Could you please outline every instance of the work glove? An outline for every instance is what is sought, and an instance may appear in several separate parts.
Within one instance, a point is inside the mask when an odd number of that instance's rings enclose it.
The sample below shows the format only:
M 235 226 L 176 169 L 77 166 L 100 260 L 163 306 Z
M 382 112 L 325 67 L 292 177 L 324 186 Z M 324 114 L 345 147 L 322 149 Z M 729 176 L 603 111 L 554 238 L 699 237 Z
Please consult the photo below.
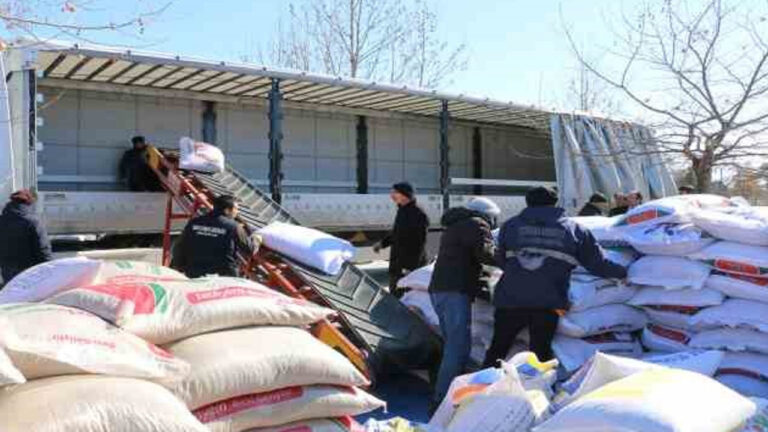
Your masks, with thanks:
M 263 243 L 263 237 L 259 234 L 254 232 L 251 236 L 251 240 L 253 244 L 254 252 L 254 253 L 258 252 L 260 248 Z

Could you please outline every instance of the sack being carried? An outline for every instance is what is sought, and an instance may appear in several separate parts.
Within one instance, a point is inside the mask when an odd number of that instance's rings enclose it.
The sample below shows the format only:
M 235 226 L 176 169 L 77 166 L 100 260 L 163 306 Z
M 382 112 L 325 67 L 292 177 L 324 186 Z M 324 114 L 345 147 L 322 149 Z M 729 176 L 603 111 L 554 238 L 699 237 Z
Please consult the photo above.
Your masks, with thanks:
M 33 304 L 0 305 L 0 340 L 16 368 L 28 379 L 62 375 L 89 373 L 144 378 L 175 378 L 186 375 L 189 370 L 187 363 L 138 337 L 113 326 L 86 311 L 55 305 Z
M 0 394 L 0 429 L 4 432 L 79 432 L 90 431 L 131 432 L 204 432 L 208 430 L 191 414 L 183 404 L 167 390 L 152 382 L 137 379 L 100 376 L 76 375 L 35 380 L 25 384 L 4 389 Z
M 182 169 L 202 172 L 207 173 L 220 173 L 224 171 L 225 167 L 225 158 L 223 152 L 217 147 L 206 143 L 195 141 L 188 137 L 182 137 L 179 142 L 180 153 L 179 166 Z
M 344 264 L 354 258 L 356 251 L 355 247 L 347 241 L 323 232 L 309 228 L 280 222 L 274 222 L 259 230 L 259 234 L 263 237 L 263 244 L 267 247 L 285 255 L 301 263 L 319 270 L 330 275 L 337 275 L 341 270 Z
M 209 277 L 187 281 L 164 281 L 141 283 L 110 283 L 85 287 L 68 291 L 49 299 L 48 303 L 74 307 L 91 312 L 116 325 L 153 343 L 164 344 L 203 333 L 237 327 L 260 325 L 279 325 L 302 326 L 315 323 L 333 314 L 332 310 L 318 306 L 305 300 L 291 298 L 256 282 L 244 279 L 225 277 Z

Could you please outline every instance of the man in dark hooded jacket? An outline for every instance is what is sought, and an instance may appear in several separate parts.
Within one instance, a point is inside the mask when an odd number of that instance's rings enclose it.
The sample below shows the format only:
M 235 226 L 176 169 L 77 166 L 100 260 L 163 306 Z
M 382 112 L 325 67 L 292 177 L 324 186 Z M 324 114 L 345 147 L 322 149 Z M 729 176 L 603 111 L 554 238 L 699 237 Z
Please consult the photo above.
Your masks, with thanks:
M 439 251 L 429 288 L 431 300 L 439 319 L 440 328 L 443 336 L 443 353 L 432 403 L 433 408 L 439 404 L 446 394 L 453 379 L 464 372 L 469 360 L 471 348 L 471 305 L 481 286 L 482 265 L 493 265 L 495 245 L 491 230 L 495 227 L 500 210 L 491 200 L 484 198 L 474 198 L 463 207 L 449 209 L 444 215 L 441 222 L 445 229 L 441 237 Z
M 505 358 L 517 334 L 525 328 L 530 328 L 530 348 L 543 362 L 553 358 L 551 343 L 558 325 L 559 317 L 558 311 L 567 310 L 569 306 L 568 293 L 571 271 L 580 264 L 594 275 L 606 278 L 625 279 L 627 273 L 625 268 L 607 260 L 591 233 L 566 218 L 564 210 L 555 206 L 557 202 L 557 194 L 548 188 L 541 187 L 530 190 L 526 196 L 527 208 L 518 215 L 505 223 L 501 229 L 496 257 L 498 264 L 504 272 L 494 291 L 495 318 L 493 339 L 483 365 L 488 367 Z
M 372 248 L 377 253 L 383 248 L 390 247 L 389 273 L 390 279 L 390 292 L 398 296 L 402 294 L 397 288 L 397 282 L 408 273 L 427 264 L 426 243 L 430 221 L 426 213 L 417 203 L 415 195 L 415 190 L 410 183 L 404 182 L 393 185 L 390 197 L 398 208 L 392 231 L 379 243 Z
M 36 215 L 35 210 L 36 197 L 34 193 L 26 190 L 22 190 L 12 194 L 10 202 L 6 205 L 0 217 L 0 266 L 2 270 L 2 278 L 7 283 L 14 277 L 28 268 L 52 259 L 52 249 L 45 229 Z
M 134 192 L 153 192 L 162 191 L 162 188 L 157 177 L 150 167 L 147 160 L 147 151 L 148 147 L 146 140 L 143 136 L 134 136 L 131 140 L 132 144 L 132 148 L 124 152 L 120 162 L 119 168 L 120 178 L 125 180 L 128 190 Z

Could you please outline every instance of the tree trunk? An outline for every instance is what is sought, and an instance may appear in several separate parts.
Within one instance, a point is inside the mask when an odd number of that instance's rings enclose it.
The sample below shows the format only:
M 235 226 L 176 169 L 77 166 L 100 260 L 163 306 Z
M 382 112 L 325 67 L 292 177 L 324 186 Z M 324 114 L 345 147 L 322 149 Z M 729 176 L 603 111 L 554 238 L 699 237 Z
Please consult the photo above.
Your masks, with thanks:
M 699 193 L 710 193 L 712 185 L 713 167 L 712 156 L 709 152 L 705 152 L 702 156 L 697 156 L 691 160 L 692 164 L 691 168 L 696 182 L 696 188 Z

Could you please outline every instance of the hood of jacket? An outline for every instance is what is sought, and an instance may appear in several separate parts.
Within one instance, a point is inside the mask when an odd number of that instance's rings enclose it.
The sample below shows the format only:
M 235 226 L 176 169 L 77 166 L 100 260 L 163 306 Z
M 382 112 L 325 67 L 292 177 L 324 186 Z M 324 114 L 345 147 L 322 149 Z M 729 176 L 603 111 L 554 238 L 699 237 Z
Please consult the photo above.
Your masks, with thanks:
M 33 204 L 26 204 L 12 201 L 8 203 L 5 207 L 3 211 L 3 215 L 16 215 L 24 218 L 28 218 L 35 215 L 35 208 Z
M 446 227 L 447 227 L 462 221 L 473 218 L 480 218 L 490 224 L 491 223 L 487 217 L 483 214 L 479 212 L 462 207 L 456 207 L 450 209 L 446 211 L 441 220 L 441 224 Z

